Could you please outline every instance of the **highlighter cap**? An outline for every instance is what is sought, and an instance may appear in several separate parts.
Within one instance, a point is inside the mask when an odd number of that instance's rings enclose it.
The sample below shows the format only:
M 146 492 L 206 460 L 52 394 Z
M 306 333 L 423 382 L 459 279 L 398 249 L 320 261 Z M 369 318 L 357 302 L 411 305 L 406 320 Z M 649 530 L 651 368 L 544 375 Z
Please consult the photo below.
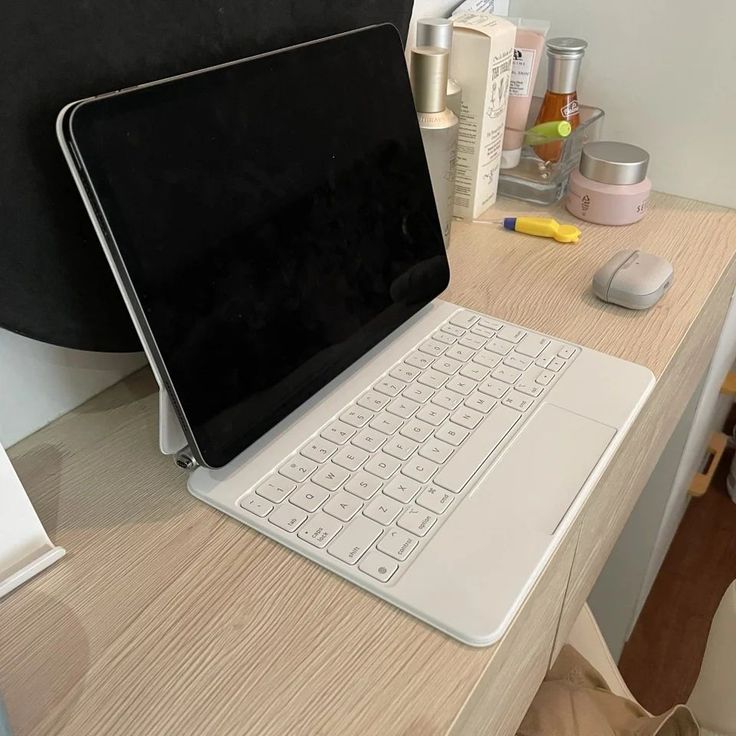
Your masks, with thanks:
M 453 20 L 446 18 L 425 18 L 417 21 L 416 40 L 416 46 L 432 46 L 451 50 L 452 46 L 453 32 Z
M 423 113 L 435 113 L 444 111 L 446 107 L 446 96 L 449 61 L 449 53 L 446 49 L 430 46 L 421 46 L 411 50 L 410 76 L 416 111 Z

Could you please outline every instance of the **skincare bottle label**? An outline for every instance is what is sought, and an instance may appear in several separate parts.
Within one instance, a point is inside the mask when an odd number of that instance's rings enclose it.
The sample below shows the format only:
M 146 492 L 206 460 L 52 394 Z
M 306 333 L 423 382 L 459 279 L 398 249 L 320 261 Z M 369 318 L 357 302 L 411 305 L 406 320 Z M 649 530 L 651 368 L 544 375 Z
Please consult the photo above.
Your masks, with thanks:
M 536 52 L 534 49 L 521 48 L 514 48 L 509 91 L 509 95 L 514 96 L 526 97 L 532 93 L 530 89 L 532 73 Z

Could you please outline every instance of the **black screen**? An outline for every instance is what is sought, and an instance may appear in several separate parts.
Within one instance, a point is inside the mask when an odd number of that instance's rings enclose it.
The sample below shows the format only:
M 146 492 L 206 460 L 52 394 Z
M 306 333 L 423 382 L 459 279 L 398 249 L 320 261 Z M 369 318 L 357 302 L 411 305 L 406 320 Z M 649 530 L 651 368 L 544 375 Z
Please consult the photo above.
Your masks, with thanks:
M 394 28 L 386 24 L 79 105 L 70 118 L 71 135 L 109 229 L 107 238 L 127 274 L 131 293 L 192 446 L 201 462 L 214 468 L 225 464 L 427 303 L 447 285 L 449 273 L 399 37 Z

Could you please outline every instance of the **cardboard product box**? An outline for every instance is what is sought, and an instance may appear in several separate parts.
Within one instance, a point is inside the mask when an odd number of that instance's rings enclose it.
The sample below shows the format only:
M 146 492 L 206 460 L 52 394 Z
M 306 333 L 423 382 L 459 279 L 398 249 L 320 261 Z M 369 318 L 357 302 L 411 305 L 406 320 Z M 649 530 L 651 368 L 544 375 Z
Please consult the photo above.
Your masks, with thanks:
M 497 190 L 516 29 L 512 23 L 500 17 L 482 13 L 467 12 L 454 16 L 453 44 L 450 63 L 450 75 L 462 86 L 462 108 L 459 126 L 454 216 L 471 219 L 477 217 L 495 202 Z

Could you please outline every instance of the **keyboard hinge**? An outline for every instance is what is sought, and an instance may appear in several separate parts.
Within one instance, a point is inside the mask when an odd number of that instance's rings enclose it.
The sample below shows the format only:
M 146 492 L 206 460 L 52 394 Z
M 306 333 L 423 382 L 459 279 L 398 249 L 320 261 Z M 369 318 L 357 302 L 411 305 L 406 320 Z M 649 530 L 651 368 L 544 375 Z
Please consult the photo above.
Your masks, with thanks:
M 189 446 L 187 446 L 175 454 L 174 459 L 177 466 L 185 470 L 194 470 L 198 465 L 198 463 L 194 457 Z

